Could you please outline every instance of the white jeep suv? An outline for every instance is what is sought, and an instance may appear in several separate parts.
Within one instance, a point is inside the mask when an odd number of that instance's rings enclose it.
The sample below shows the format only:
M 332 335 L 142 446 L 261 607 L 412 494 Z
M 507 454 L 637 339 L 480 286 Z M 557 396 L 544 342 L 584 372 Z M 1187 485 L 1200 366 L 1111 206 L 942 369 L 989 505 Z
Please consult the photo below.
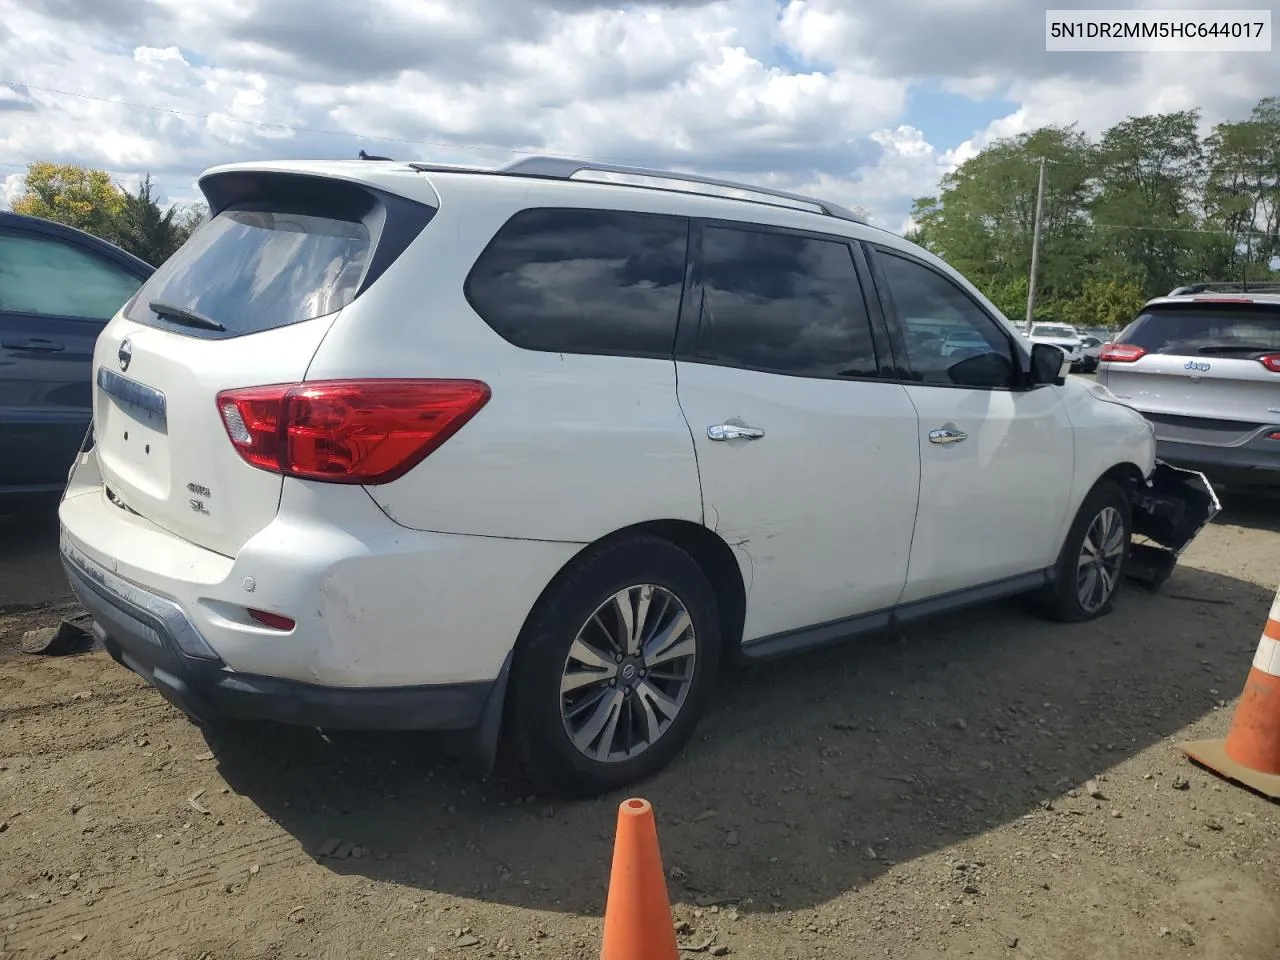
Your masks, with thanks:
M 1203 472 L 1214 481 L 1241 488 L 1280 490 L 1280 294 L 1274 286 L 1257 290 L 1215 290 L 1206 284 L 1148 301 L 1135 319 L 1101 353 L 1097 379 L 1119 398 L 1141 412 L 1154 425 L 1160 457 L 1170 463 Z
M 60 505 L 64 568 L 109 652 L 199 723 L 259 718 L 331 729 L 432 729 L 466 734 L 487 769 L 500 741 L 512 743 L 533 782 L 545 792 L 581 796 L 628 785 L 668 764 L 690 737 L 723 661 L 759 661 L 1020 592 L 1037 592 L 1052 616 L 1080 622 L 1110 610 L 1135 529 L 1178 549 L 1208 519 L 1209 501 L 1186 476 L 1158 468 L 1148 423 L 1097 387 L 1063 380 L 1058 350 L 1028 347 L 980 291 L 927 252 L 830 204 L 737 184 L 756 198 L 713 195 L 723 181 L 623 168 L 593 167 L 647 184 L 582 180 L 583 164 L 538 157 L 495 171 L 387 161 L 246 163 L 214 168 L 200 179 L 212 216 L 105 328 L 94 354 L 94 422 Z M 918 332 L 942 321 L 986 346 L 957 359 Z

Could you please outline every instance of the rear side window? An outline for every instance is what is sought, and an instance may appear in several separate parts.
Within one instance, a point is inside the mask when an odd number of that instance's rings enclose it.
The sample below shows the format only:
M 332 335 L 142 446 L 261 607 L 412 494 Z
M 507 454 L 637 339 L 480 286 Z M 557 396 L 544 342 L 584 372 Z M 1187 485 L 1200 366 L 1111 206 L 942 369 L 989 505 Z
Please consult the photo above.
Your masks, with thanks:
M 1272 309 L 1223 304 L 1218 306 L 1156 307 L 1147 309 L 1116 338 L 1117 343 L 1141 347 L 1146 353 L 1186 356 L 1210 355 L 1247 357 L 1251 354 L 1280 351 L 1280 305 Z
M 126 312 L 130 319 L 147 324 L 174 320 L 171 315 L 160 316 L 150 305 L 162 304 L 194 313 L 224 327 L 227 336 L 250 334 L 333 313 L 353 301 L 370 260 L 372 242 L 369 227 L 361 220 L 304 209 L 282 210 L 256 204 L 225 208 L 193 234 L 189 241 L 161 266 Z
M 16 231 L 0 231 L 0 311 L 52 316 L 108 320 L 134 295 L 142 281 L 137 277 L 105 259 L 68 242 Z
M 787 375 L 817 377 L 875 377 L 877 368 L 868 313 L 850 249 L 842 242 L 765 231 L 707 226 L 702 239 L 703 297 L 697 355 L 712 362 Z
M 689 221 L 666 215 L 584 209 L 529 209 L 516 214 L 502 227 L 473 266 L 464 289 L 473 308 L 502 338 L 524 349 L 552 352 L 667 357 L 672 355 L 684 277 Z

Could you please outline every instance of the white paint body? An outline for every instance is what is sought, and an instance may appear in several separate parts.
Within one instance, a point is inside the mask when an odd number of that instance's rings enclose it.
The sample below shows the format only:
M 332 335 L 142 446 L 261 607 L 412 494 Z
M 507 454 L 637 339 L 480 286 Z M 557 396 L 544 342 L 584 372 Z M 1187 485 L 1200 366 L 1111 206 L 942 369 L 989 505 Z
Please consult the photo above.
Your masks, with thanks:
M 704 525 L 733 548 L 748 593 L 743 642 L 1051 567 L 1083 498 L 1106 470 L 1130 463 L 1147 476 L 1154 466 L 1154 440 L 1142 416 L 1078 380 L 1022 392 L 943 389 L 890 382 L 809 380 L 700 364 L 531 352 L 505 342 L 474 313 L 463 294 L 463 280 L 483 248 L 512 213 L 531 206 L 601 207 L 770 224 L 863 239 L 910 252 L 944 270 L 1007 326 L 997 309 L 953 270 L 902 239 L 854 222 L 737 200 L 602 184 L 417 172 L 395 164 L 285 163 L 243 166 L 364 180 L 440 207 L 438 215 L 395 265 L 352 304 L 334 316 L 211 344 L 114 318 L 100 338 L 94 365 L 112 367 L 121 338 L 133 340 L 130 375 L 167 394 L 170 435 L 118 437 L 100 395 L 97 447 L 78 461 L 60 511 L 64 538 L 83 554 L 136 585 L 176 602 L 231 670 L 337 686 L 394 686 L 494 679 L 541 592 L 584 546 L 631 525 L 666 519 Z M 233 450 L 214 404 L 219 389 L 298 380 L 432 376 L 482 379 L 493 395 L 479 415 L 402 479 L 369 489 L 282 478 L 246 465 Z M 735 418 L 767 431 L 760 441 L 708 443 L 706 428 Z M 246 606 L 285 613 L 298 624 L 288 633 L 265 628 L 248 617 Z M 956 447 L 929 444 L 927 432 L 948 424 L 970 434 Z M 206 515 L 188 508 L 190 480 L 211 488 Z M 106 497 L 107 486 L 138 514 L 122 509 Z M 137 443 L 155 446 L 144 464 Z

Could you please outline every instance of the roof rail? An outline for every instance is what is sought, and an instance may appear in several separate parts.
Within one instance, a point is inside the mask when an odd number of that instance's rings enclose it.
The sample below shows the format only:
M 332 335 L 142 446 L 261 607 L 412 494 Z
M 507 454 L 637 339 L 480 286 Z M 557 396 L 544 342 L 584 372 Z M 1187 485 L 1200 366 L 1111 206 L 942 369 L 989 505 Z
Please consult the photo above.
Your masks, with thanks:
M 1170 292 L 1167 296 L 1178 296 L 1193 295 L 1208 292 L 1238 292 L 1242 293 L 1257 292 L 1275 292 L 1280 291 L 1280 281 L 1210 281 L 1196 283 L 1179 287 Z
M 529 156 L 489 172 L 506 175 L 563 180 L 568 180 L 578 173 L 586 171 L 644 177 L 727 188 L 812 206 L 825 215 L 865 225 L 866 219 L 842 206 L 812 197 L 734 181 L 687 173 L 545 156 Z M 425 163 L 410 163 L 412 168 L 425 172 L 450 169 L 441 165 Z M 768 201 L 742 197 L 721 197 L 761 203 Z M 669 187 L 647 187 L 689 193 L 702 193 L 694 190 L 679 191 Z M 789 204 L 774 204 L 768 204 L 794 210 Z M 620 186 L 646 186 L 620 182 Z

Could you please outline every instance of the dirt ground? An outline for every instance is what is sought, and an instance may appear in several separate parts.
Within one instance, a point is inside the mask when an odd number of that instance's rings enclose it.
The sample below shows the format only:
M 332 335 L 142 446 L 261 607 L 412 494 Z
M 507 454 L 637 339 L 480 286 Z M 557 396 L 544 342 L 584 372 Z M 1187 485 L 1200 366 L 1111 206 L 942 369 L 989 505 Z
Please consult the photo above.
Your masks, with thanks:
M 1129 586 L 1112 617 L 1085 626 L 1046 625 L 1013 603 L 722 681 L 717 706 L 683 759 L 640 792 L 654 802 L 680 934 L 686 957 L 795 958 L 1207 958 L 1273 960 L 1280 955 L 1280 807 L 1186 763 L 1175 746 L 1185 738 L 1225 733 L 1270 604 L 1280 568 L 1280 504 L 1254 503 L 1230 510 L 1205 532 L 1158 597 Z M 55 559 L 56 522 L 38 517 L 0 528 L 0 958 L 266 958 L 597 957 L 617 798 L 572 805 L 549 805 L 507 774 L 471 781 L 422 737 L 338 736 L 263 726 L 210 740 L 102 652 L 59 658 L 28 657 L 16 648 L 23 630 L 65 616 L 66 589 Z

